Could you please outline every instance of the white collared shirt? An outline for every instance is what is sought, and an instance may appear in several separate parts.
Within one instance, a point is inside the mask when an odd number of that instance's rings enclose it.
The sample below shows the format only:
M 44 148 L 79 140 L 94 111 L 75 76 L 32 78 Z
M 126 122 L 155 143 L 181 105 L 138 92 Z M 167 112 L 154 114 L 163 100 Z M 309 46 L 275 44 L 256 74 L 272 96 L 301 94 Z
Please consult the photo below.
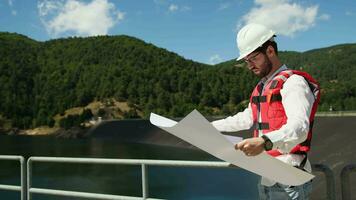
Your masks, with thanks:
M 280 91 L 282 98 L 282 102 L 287 118 L 287 122 L 279 129 L 268 133 L 267 135 L 273 144 L 273 149 L 279 150 L 283 155 L 275 157 L 278 159 L 291 165 L 296 166 L 300 164 L 304 157 L 303 155 L 289 154 L 292 148 L 306 140 L 309 129 L 309 118 L 315 98 L 309 87 L 307 81 L 300 75 L 294 74 L 288 78 Z M 233 116 L 228 117 L 224 119 L 213 121 L 212 124 L 217 130 L 224 132 L 232 132 L 249 129 L 253 126 L 253 121 L 251 105 L 249 104 L 247 108 L 242 112 L 240 112 Z M 288 68 L 284 64 L 280 69 L 275 72 L 269 79 L 260 81 L 266 81 L 266 86 L 273 78 L 273 77 L 281 71 Z M 264 179 L 263 178 L 261 184 L 269 186 L 275 184 L 275 182 Z M 311 166 L 308 160 L 304 168 L 311 173 Z

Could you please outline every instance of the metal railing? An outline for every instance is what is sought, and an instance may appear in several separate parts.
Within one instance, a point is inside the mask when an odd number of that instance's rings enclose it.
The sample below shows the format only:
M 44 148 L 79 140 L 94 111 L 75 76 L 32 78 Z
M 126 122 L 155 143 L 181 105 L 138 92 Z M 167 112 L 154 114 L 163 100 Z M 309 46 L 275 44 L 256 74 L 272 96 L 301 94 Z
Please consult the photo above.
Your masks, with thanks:
M 316 172 L 321 172 L 325 174 L 326 184 L 327 199 L 330 200 L 334 200 L 336 199 L 335 184 L 335 179 L 333 171 L 327 166 L 322 164 L 313 164 L 312 167 L 313 171 Z
M 350 165 L 346 165 L 342 170 L 340 174 L 341 187 L 342 199 L 345 200 L 350 200 L 351 198 L 351 191 L 350 176 L 349 176 L 351 172 L 355 172 L 356 170 L 356 164 L 348 164 Z
M 23 156 L 12 156 L 0 155 L 0 160 L 19 160 L 21 164 L 21 186 L 7 185 L 0 185 L 0 189 L 16 191 L 21 191 L 21 200 L 31 199 L 31 194 L 40 194 L 61 196 L 85 198 L 88 199 L 108 199 L 112 200 L 121 199 L 153 199 L 155 198 L 149 198 L 148 183 L 148 178 L 147 174 L 148 166 L 160 166 L 183 167 L 201 167 L 224 168 L 236 167 L 226 162 L 202 161 L 188 161 L 166 160 L 150 160 L 128 159 L 116 159 L 94 158 L 84 158 L 62 157 L 30 157 L 27 161 L 27 168 Z M 128 196 L 104 194 L 97 193 L 60 190 L 45 188 L 38 188 L 32 187 L 32 167 L 33 162 L 58 163 L 94 164 L 108 165 L 106 164 L 115 165 L 137 165 L 141 167 L 142 196 L 138 197 L 134 196 Z M 321 164 L 313 164 L 312 167 L 314 172 L 321 172 L 325 174 L 326 184 L 327 199 L 332 200 L 336 199 L 335 186 L 335 178 L 331 169 L 325 165 Z M 349 177 L 349 173 L 356 170 L 356 165 L 348 165 L 341 171 L 342 195 L 343 199 L 347 200 L 351 198 L 350 184 Z
M 124 199 L 132 200 L 141 199 L 155 199 L 153 198 L 148 198 L 149 194 L 148 187 L 148 179 L 146 171 L 148 166 L 163 166 L 186 167 L 206 167 L 221 168 L 225 168 L 230 166 L 230 164 L 226 162 L 200 161 L 187 161 L 165 160 L 148 160 L 126 159 L 113 159 L 91 158 L 82 158 L 60 157 L 30 157 L 27 162 L 27 194 L 28 200 L 30 200 L 32 193 L 42 194 L 63 196 L 72 197 L 100 199 L 111 199 L 109 200 Z M 79 192 L 74 191 L 58 190 L 43 188 L 35 188 L 31 186 L 32 174 L 32 162 L 69 163 L 94 164 L 103 164 L 126 165 L 137 165 L 141 166 L 142 184 L 142 197 L 125 196 L 117 195 L 111 195 L 95 193 Z
M 21 185 L 19 186 L 16 185 L 0 184 L 0 189 L 2 190 L 17 191 L 21 192 L 21 200 L 25 200 L 26 198 L 26 175 L 25 160 L 23 156 L 9 155 L 0 155 L 0 160 L 10 160 L 19 161 L 20 163 Z

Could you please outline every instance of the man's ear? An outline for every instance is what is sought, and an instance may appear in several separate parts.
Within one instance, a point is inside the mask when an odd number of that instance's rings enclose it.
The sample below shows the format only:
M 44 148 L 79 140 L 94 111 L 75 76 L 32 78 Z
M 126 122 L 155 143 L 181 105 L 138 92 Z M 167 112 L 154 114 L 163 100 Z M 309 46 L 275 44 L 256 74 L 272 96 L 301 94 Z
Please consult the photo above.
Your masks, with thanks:
M 269 45 L 266 50 L 266 55 L 270 58 L 271 58 L 277 55 L 276 54 L 276 53 L 274 48 L 270 45 Z

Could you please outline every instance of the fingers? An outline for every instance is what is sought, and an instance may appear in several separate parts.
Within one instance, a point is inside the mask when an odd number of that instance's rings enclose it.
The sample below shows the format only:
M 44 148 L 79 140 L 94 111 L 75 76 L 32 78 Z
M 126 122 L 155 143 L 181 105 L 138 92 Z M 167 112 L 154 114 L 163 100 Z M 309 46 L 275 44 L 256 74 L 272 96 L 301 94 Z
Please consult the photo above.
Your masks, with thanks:
M 246 154 L 244 155 L 248 155 L 249 156 L 251 154 L 249 146 L 251 146 L 246 142 L 248 141 L 244 140 L 240 142 L 235 145 L 235 149 L 238 150 L 240 150 Z
M 245 144 L 245 140 L 244 140 L 240 142 L 235 145 L 235 149 L 238 150 L 242 150 L 242 149 Z
M 246 139 L 235 145 L 235 149 L 237 150 L 241 150 L 247 156 L 255 156 L 262 152 L 264 150 L 254 145 L 253 140 L 249 139 Z
M 249 145 L 248 140 L 244 140 L 240 142 L 235 145 L 235 149 L 243 151 L 248 149 L 250 147 L 250 143 Z

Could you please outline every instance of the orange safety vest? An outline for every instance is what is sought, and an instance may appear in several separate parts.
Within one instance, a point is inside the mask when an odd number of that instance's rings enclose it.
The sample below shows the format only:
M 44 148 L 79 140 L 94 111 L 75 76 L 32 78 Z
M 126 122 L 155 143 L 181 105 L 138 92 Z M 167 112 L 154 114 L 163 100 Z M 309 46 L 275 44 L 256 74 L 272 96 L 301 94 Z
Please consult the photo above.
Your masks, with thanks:
M 315 99 L 309 119 L 310 126 L 307 138 L 305 141 L 297 145 L 292 149 L 290 153 L 299 154 L 305 154 L 310 150 L 310 146 L 312 137 L 312 129 L 315 115 L 320 98 L 320 88 L 318 83 L 307 73 L 295 70 L 284 70 L 277 74 L 272 80 L 268 82 L 262 94 L 261 95 L 262 85 L 258 84 L 253 91 L 250 100 L 252 110 L 254 125 L 254 137 L 258 137 L 259 130 L 262 130 L 262 134 L 267 134 L 272 131 L 280 129 L 287 122 L 287 118 L 282 102 L 282 98 L 280 92 L 285 82 L 291 75 L 296 74 L 304 77 L 308 83 L 311 90 L 314 95 Z M 277 150 L 271 150 L 267 152 L 267 153 L 275 157 L 281 155 L 281 152 Z M 261 113 L 261 119 L 258 123 L 258 117 Z

